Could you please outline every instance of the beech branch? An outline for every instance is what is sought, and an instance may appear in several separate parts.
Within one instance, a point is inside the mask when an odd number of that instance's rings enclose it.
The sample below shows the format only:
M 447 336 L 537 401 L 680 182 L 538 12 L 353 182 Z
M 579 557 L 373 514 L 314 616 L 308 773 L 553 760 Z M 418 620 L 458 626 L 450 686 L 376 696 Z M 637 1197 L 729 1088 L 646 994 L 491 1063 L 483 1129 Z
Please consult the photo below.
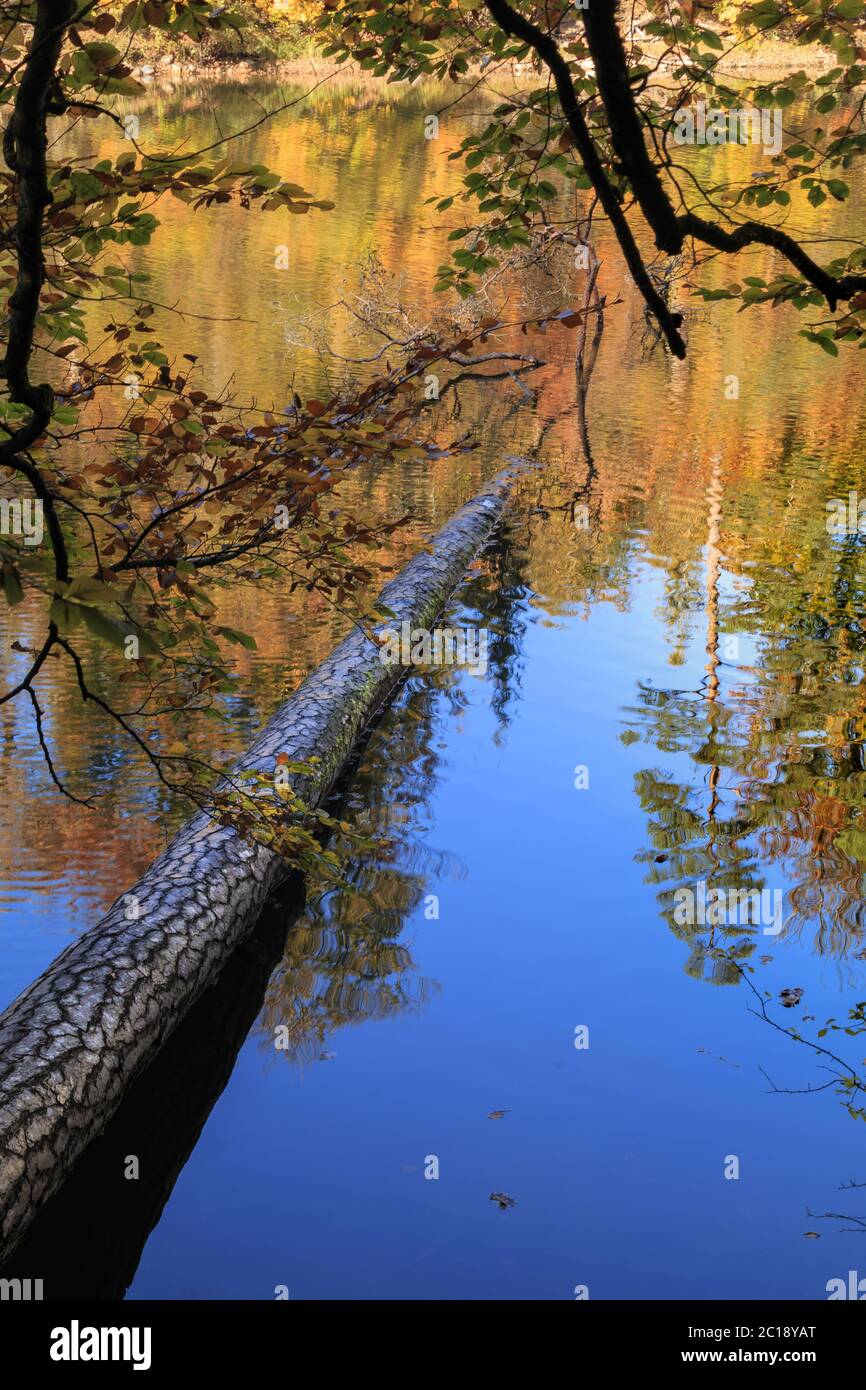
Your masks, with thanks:
M 580 107 L 569 67 L 554 38 L 516 12 L 506 0 L 486 0 L 488 10 L 503 31 L 531 46 L 553 77 L 561 107 L 579 155 L 603 210 L 611 222 L 631 275 L 648 308 L 659 324 L 674 356 L 685 358 L 685 343 L 679 331 L 680 315 L 671 312 L 651 280 L 621 204 L 619 194 L 608 178 L 593 138 Z
M 617 20 L 617 0 L 595 0 L 580 13 L 608 124 L 613 154 L 654 237 L 656 248 L 672 257 L 681 253 L 688 238 L 731 255 L 755 244 L 776 250 L 826 299 L 831 311 L 866 286 L 866 275 L 855 274 L 836 278 L 807 253 L 801 244 L 781 228 L 749 220 L 729 230 L 692 212 L 677 213 L 665 186 L 661 167 L 651 159 L 644 137 L 644 124 L 630 79 L 626 51 Z M 546 33 L 513 9 L 507 0 L 486 0 L 488 10 L 503 31 L 530 46 L 552 75 L 562 110 L 578 153 L 602 207 L 611 222 L 631 275 L 649 310 L 658 323 L 674 355 L 685 357 L 685 344 L 679 329 L 683 317 L 669 308 L 649 277 L 624 211 L 619 190 L 610 181 L 594 139 L 581 110 L 568 64 L 552 34 Z

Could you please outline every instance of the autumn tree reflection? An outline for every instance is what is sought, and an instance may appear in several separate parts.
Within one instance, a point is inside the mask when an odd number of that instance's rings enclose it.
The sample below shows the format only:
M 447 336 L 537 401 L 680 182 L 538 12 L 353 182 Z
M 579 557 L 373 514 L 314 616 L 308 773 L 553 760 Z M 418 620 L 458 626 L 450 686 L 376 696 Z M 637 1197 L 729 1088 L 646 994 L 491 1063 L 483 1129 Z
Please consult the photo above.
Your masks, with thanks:
M 378 844 L 376 852 L 345 858 L 345 885 L 321 890 L 310 884 L 306 912 L 288 936 L 283 955 L 268 985 L 259 1022 L 260 1047 L 297 1064 L 327 1059 L 329 1039 L 339 1028 L 422 1008 L 439 986 L 419 973 L 409 941 L 400 938 L 414 913 L 435 919 L 437 880 L 462 878 L 466 872 L 457 854 L 431 845 L 426 837 L 432 820 L 430 801 L 439 776 L 446 724 L 467 705 L 469 676 L 453 667 L 430 668 L 409 678 L 401 694 L 372 732 L 340 802 L 340 812 L 362 835 Z M 497 738 L 505 736 L 513 703 L 519 697 L 521 653 L 527 592 L 523 535 L 502 530 L 460 591 L 458 616 L 443 615 L 442 624 L 472 623 L 490 630 L 489 656 L 484 691 L 496 719 Z
M 703 595 L 691 612 L 703 622 L 707 674 L 699 690 L 638 686 L 639 704 L 626 712 L 625 742 L 641 739 L 693 770 L 689 776 L 647 767 L 636 774 L 635 789 L 648 821 L 649 846 L 636 857 L 649 866 L 648 881 L 660 885 L 659 904 L 666 923 L 689 944 L 688 973 L 720 983 L 737 983 L 740 963 L 753 957 L 761 940 L 754 927 L 683 928 L 674 918 L 674 892 L 697 879 L 712 887 L 757 889 L 787 881 L 784 934 L 810 935 L 815 952 L 842 957 L 864 955 L 862 890 L 866 845 L 862 822 L 864 784 L 862 686 L 864 551 L 861 536 L 829 537 L 818 483 L 810 507 L 797 505 L 800 524 L 792 563 L 779 561 L 778 516 L 757 517 L 742 489 L 725 491 L 723 467 L 716 462 L 708 488 Z

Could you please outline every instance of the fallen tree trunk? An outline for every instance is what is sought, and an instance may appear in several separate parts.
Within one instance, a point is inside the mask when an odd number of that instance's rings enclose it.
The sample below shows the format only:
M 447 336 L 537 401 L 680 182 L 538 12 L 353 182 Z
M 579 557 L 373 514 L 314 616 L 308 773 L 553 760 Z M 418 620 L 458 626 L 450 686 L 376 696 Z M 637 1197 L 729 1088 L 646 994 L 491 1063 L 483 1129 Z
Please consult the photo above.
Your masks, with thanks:
M 229 1081 L 239 1053 L 260 1012 L 270 976 L 282 958 L 288 933 L 306 903 L 298 875 L 272 897 L 259 919 L 191 1007 L 152 1060 L 133 1079 L 104 1128 L 83 1150 L 55 1193 L 40 1204 L 9 1257 L 0 1262 L 0 1279 L 28 1279 L 34 1269 L 42 1281 L 44 1301 L 123 1300 L 135 1275 L 146 1241 L 157 1222 L 214 1106 Z M 140 1167 L 136 1181 L 126 1179 L 126 1157 L 136 1156 Z
M 39 1206 L 55 1191 L 82 1150 L 105 1127 L 129 1084 L 155 1054 L 256 921 L 267 899 L 287 876 L 290 866 L 272 851 L 199 813 L 176 835 L 167 848 L 97 924 L 63 952 L 0 1016 L 0 1259 L 12 1250 Z M 310 675 L 270 721 L 237 767 L 273 775 L 278 753 L 300 762 L 318 757 L 314 776 L 305 778 L 301 789 L 308 804 L 316 806 L 327 796 L 363 730 L 407 673 L 404 667 L 382 664 L 380 648 L 357 629 Z M 518 462 L 461 509 L 432 541 L 382 592 L 381 599 L 399 621 L 429 630 L 498 522 L 516 475 L 527 465 Z

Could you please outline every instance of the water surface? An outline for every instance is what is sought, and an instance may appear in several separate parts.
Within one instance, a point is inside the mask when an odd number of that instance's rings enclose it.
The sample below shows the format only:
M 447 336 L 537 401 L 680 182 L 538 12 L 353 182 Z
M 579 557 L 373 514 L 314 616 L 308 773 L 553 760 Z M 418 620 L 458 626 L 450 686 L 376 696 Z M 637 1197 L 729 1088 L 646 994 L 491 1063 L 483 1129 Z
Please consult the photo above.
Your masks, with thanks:
M 810 1037 L 864 996 L 863 538 L 827 534 L 826 501 L 864 485 L 863 367 L 858 352 L 830 361 L 795 334 L 800 320 L 786 309 L 735 314 L 723 301 L 702 305 L 680 281 L 674 294 L 690 314 L 687 362 L 647 350 L 641 314 L 614 248 L 599 235 L 606 326 L 582 413 L 573 334 L 561 327 L 511 344 L 547 361 L 524 382 L 465 383 L 442 398 L 442 442 L 473 429 L 482 446 L 462 456 L 382 463 L 349 479 L 342 497 L 369 518 L 416 517 L 382 561 L 394 567 L 512 454 L 536 455 L 544 465 L 449 615 L 490 630 L 488 673 L 415 675 L 372 736 L 346 797 L 349 817 L 390 837 L 390 848 L 350 865 L 353 890 L 316 896 L 287 938 L 273 922 L 226 1025 L 225 1001 L 197 1024 L 198 1082 L 177 1154 L 152 1159 L 180 1172 L 131 1280 L 130 1298 L 312 1298 L 572 1298 L 585 1285 L 591 1298 L 824 1298 L 826 1282 L 857 1265 L 859 1242 L 826 1212 L 864 1215 L 863 1194 L 839 1186 L 866 1180 L 863 1127 L 834 1092 L 777 1094 L 827 1082 L 813 1051 L 779 1033 L 759 1012 Z M 241 146 L 338 206 L 329 214 L 284 219 L 167 204 L 163 237 L 137 253 L 161 300 L 203 316 L 160 324 L 175 350 L 197 353 L 211 382 L 234 378 L 240 396 L 282 406 L 292 390 L 321 395 L 348 368 L 314 350 L 325 308 L 356 289 L 373 253 L 418 321 L 435 311 L 431 285 L 459 207 L 439 219 L 425 200 L 456 187 L 460 169 L 446 157 L 481 112 L 444 117 L 438 142 L 422 138 L 434 94 L 325 87 Z M 24 707 L 4 706 L 0 1003 L 5 1005 L 144 868 L 185 814 L 159 793 L 112 728 L 84 718 L 60 668 L 42 686 L 66 774 L 105 793 L 92 814 L 57 799 Z M 256 632 L 258 652 L 243 654 L 232 738 L 238 748 L 345 628 L 318 600 L 238 590 L 224 599 L 220 620 Z M 249 92 L 186 86 L 152 91 L 139 106 L 145 145 L 212 139 L 211 102 L 228 130 L 252 118 Z M 678 922 L 675 891 L 701 883 L 782 893 L 783 931 Z M 553 292 L 542 271 L 509 284 L 513 317 Z M 371 343 L 335 311 L 330 346 L 343 357 L 364 356 Z M 843 236 L 855 209 L 827 209 L 821 236 Z M 866 1040 L 834 1036 L 834 1048 L 858 1067 Z M 747 161 L 751 151 L 702 151 L 695 158 Z M 736 274 L 766 273 L 764 254 L 744 258 Z M 160 1091 L 140 1100 L 159 1130 Z M 715 263 L 703 283 L 724 285 L 732 271 Z M 273 268 L 279 243 L 289 246 L 289 271 Z M 163 1129 L 183 1130 L 166 1096 Z M 585 281 L 558 265 L 577 300 Z M 279 1026 L 289 1025 L 291 1048 L 274 1049 Z

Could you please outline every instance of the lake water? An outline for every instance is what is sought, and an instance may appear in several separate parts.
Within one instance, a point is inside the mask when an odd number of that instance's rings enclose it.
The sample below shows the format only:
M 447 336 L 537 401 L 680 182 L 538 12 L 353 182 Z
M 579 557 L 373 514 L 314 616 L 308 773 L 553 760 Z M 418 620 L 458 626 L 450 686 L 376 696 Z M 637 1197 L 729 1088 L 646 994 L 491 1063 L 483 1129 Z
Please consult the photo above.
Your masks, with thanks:
M 833 361 L 802 340 L 795 312 L 702 303 L 680 282 L 674 295 L 689 312 L 687 362 L 645 348 L 641 313 L 614 247 L 598 237 L 606 325 L 582 417 L 574 361 L 576 332 L 559 327 L 511 342 L 547 364 L 517 381 L 467 382 L 442 396 L 442 442 L 474 430 L 482 446 L 461 456 L 377 465 L 349 479 L 342 496 L 376 521 L 411 511 L 416 519 L 385 559 L 395 567 L 512 455 L 536 456 L 543 465 L 449 613 L 490 631 L 488 672 L 414 676 L 372 735 L 346 794 L 346 815 L 391 839 L 383 854 L 349 865 L 354 890 L 320 895 L 289 934 L 277 910 L 190 1024 L 164 1074 L 143 1083 L 76 1183 L 103 1196 L 94 1236 L 68 1197 L 47 1210 L 36 1234 L 46 1276 L 143 1298 L 309 1299 L 575 1298 L 817 1299 L 860 1258 L 848 1217 L 866 1216 L 866 1198 L 842 1184 L 866 1183 L 865 1129 L 834 1089 L 787 1095 L 828 1082 L 821 1057 L 760 1015 L 811 1038 L 866 996 L 863 537 L 828 534 L 826 502 L 864 487 L 864 358 L 855 350 Z M 446 158 L 481 111 L 444 116 L 438 141 L 422 136 L 435 94 L 330 85 L 236 145 L 337 206 L 299 219 L 166 204 L 159 238 L 136 254 L 161 300 L 199 315 L 159 325 L 175 350 L 198 354 L 208 379 L 270 404 L 322 392 L 346 370 L 311 341 L 327 307 L 357 290 L 370 254 L 417 322 L 433 311 L 432 284 L 460 205 L 440 219 L 425 200 L 458 186 L 460 166 Z M 46 776 L 27 709 L 3 706 L 0 1005 L 4 1006 L 141 872 L 186 813 L 161 795 L 112 728 L 83 717 L 61 670 L 42 684 L 65 774 L 104 793 L 92 814 L 59 799 Z M 233 740 L 237 749 L 337 639 L 345 624 L 316 600 L 241 591 L 223 600 L 224 619 L 257 635 L 258 652 L 242 654 Z M 278 91 L 183 84 L 151 91 L 136 107 L 147 148 L 213 138 L 212 104 L 225 131 L 243 127 Z M 701 885 L 781 894 L 784 921 L 684 923 L 677 890 Z M 344 357 L 369 355 L 372 343 L 335 310 L 330 346 Z M 510 286 L 512 317 L 551 293 L 542 269 Z M 864 203 L 861 189 L 852 209 L 822 208 L 815 234 L 842 238 Z M 142 1186 L 117 1181 L 116 1146 L 140 1143 Z M 824 1043 L 865 1071 L 866 1038 L 830 1033 Z M 696 159 L 750 163 L 752 151 L 706 149 Z M 738 261 L 735 275 L 766 273 L 763 252 Z M 724 286 L 735 271 L 716 262 L 702 282 Z M 289 270 L 275 270 L 276 245 L 288 246 Z M 293 1046 L 273 1047 L 284 1023 Z

